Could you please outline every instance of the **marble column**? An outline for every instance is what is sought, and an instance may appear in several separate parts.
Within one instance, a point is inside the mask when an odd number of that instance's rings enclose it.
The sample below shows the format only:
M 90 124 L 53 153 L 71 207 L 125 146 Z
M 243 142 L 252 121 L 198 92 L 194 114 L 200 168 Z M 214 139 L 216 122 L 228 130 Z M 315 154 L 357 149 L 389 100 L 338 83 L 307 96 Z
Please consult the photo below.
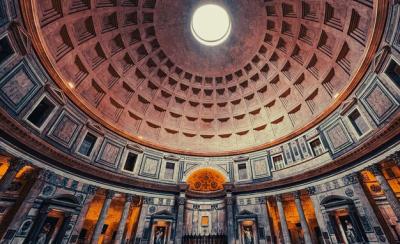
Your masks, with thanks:
M 322 243 L 326 244 L 335 243 L 329 239 L 328 229 L 325 222 L 321 207 L 320 202 L 316 194 L 317 194 L 317 190 L 315 186 L 311 186 L 306 189 L 308 196 L 309 196 L 312 203 L 316 219 L 322 235 L 321 238 Z M 324 236 L 328 237 L 326 240 Z M 323 234 L 325 233 L 326 235 Z
M 282 233 L 284 241 L 285 244 L 291 244 L 291 240 L 290 235 L 287 224 L 285 215 L 282 200 L 282 196 L 280 195 L 275 196 L 277 204 L 279 216 L 281 225 Z
M 226 207 L 227 213 L 226 211 L 227 223 L 227 232 L 228 244 L 234 244 L 235 242 L 235 233 L 234 224 L 235 226 L 234 219 L 234 209 L 233 207 L 234 203 L 234 199 L 231 192 L 227 192 L 226 199 Z
M 0 181 L 0 192 L 3 192 L 7 190 L 10 186 L 17 174 L 26 164 L 26 161 L 18 158 L 12 158 L 10 161 L 10 165 L 7 170 L 5 174 L 3 176 Z
M 79 236 L 79 234 L 83 226 L 84 222 L 86 218 L 87 212 L 89 210 L 90 204 L 92 201 L 95 195 L 96 191 L 97 188 L 95 186 L 89 185 L 87 187 L 86 194 L 87 192 L 86 198 L 83 204 L 83 206 L 75 223 L 71 236 Z M 78 240 L 78 238 L 76 238 L 76 243 Z
M 367 168 L 375 177 L 380 185 L 389 204 L 392 208 L 397 218 L 397 221 L 400 222 L 400 203 L 385 177 L 383 175 L 378 165 L 373 165 Z
M 95 229 L 93 233 L 92 238 L 90 243 L 93 244 L 97 244 L 103 228 L 104 222 L 107 216 L 108 211 L 113 197 L 115 192 L 108 190 L 106 196 L 106 198 L 104 202 L 97 222 L 95 226 Z
M 176 244 L 182 243 L 183 234 L 184 222 L 185 200 L 186 202 L 185 193 L 186 192 L 181 191 L 179 196 L 177 199 L 178 208 L 177 211 L 177 216 L 175 241 Z
M 133 196 L 129 194 L 126 195 L 126 200 L 124 206 L 122 214 L 118 227 L 116 234 L 114 243 L 117 244 L 123 243 L 122 242 L 122 240 L 126 224 L 130 208 L 133 198 Z
M 145 228 L 146 224 L 149 220 L 148 215 L 150 214 L 148 213 L 150 201 L 149 197 L 143 197 L 142 195 L 141 200 L 141 208 L 139 216 L 139 218 L 136 230 L 134 233 L 132 231 L 132 238 L 130 238 L 135 240 L 134 243 L 140 243 L 140 241 L 145 239 L 146 238 L 145 234 L 146 234 Z
M 12 232 L 15 234 L 16 230 L 21 226 L 22 222 L 26 219 L 25 217 L 27 213 L 33 206 L 45 183 L 44 179 L 49 175 L 49 171 L 42 170 L 38 170 L 35 174 L 36 174 L 35 181 L 27 194 L 22 201 L 17 210 L 10 220 L 1 224 L 4 226 L 9 226 L 3 230 L 6 232 L 0 232 L 0 243 L 6 242 L 3 238 L 7 236 L 7 232 Z M 4 231 L 1 229 L 0 227 L 0 231 Z M 8 237 L 12 239 L 14 237 Z
M 386 158 L 390 161 L 393 161 L 399 168 L 400 166 L 400 151 L 398 151 L 394 153 L 387 157 L 389 158 Z
M 31 229 L 29 234 L 25 241 L 26 244 L 33 244 L 37 242 L 38 236 L 41 233 L 39 233 L 43 226 L 47 218 L 48 214 L 51 210 L 48 204 L 46 204 L 42 206 L 38 213 L 38 215 L 35 220 L 32 229 Z
M 300 221 L 303 232 L 304 239 L 305 243 L 312 243 L 311 237 L 308 225 L 306 218 L 304 214 L 304 210 L 303 210 L 301 201 L 300 196 L 300 192 L 295 192 L 294 195 L 295 199 L 295 203 L 300 219 Z
M 59 231 L 54 242 L 55 243 L 63 243 L 64 238 L 67 231 L 72 218 L 72 213 L 67 213 L 69 212 L 65 213 L 65 217 L 62 226 L 61 226 Z
M 264 229 L 265 235 L 265 243 L 273 243 L 273 239 L 272 234 L 270 220 L 267 203 L 267 199 L 265 197 L 261 197 L 259 198 L 260 208 L 260 213 L 261 217 L 259 223 L 260 221 L 260 223 Z

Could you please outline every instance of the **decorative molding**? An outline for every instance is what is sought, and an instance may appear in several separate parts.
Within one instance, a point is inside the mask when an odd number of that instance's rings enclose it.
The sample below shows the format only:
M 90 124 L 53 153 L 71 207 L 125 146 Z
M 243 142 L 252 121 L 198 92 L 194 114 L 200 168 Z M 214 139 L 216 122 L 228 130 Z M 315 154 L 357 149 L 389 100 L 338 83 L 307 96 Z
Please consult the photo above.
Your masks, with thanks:
M 177 156 L 172 154 L 167 154 L 169 155 L 164 155 L 164 159 L 169 160 L 175 161 L 179 161 L 181 158 Z
M 128 144 L 126 147 L 129 149 L 134 151 L 140 154 L 144 152 L 144 150 L 139 145 L 135 144 Z
M 31 52 L 32 50 L 32 39 L 30 34 L 22 27 L 20 23 L 16 22 L 11 22 L 9 26 L 9 30 L 13 39 L 17 45 L 18 46 L 18 50 L 17 51 L 23 56 Z
M 315 195 L 317 192 L 317 190 L 315 186 L 310 186 L 312 187 L 309 187 L 305 190 L 307 190 L 307 194 L 310 196 Z
M 29 164 L 28 161 L 25 160 L 20 158 L 12 158 L 8 161 L 10 161 L 10 165 L 8 169 L 8 170 L 12 171 L 16 171 L 17 172 L 27 165 Z
M 249 156 L 241 156 L 243 155 L 236 157 L 232 160 L 235 162 L 249 161 L 247 160 L 249 160 Z
M 102 126 L 98 124 L 93 122 L 94 121 L 89 120 L 86 124 L 88 128 L 92 129 L 93 130 L 102 136 L 104 136 L 105 133 L 103 128 Z
M 106 199 L 112 199 L 114 197 L 115 193 L 115 192 L 111 190 L 107 190 L 106 195 Z
M 46 91 L 50 93 L 55 100 L 62 105 L 65 105 L 67 102 L 67 100 L 63 91 L 59 89 L 48 83 L 45 86 Z

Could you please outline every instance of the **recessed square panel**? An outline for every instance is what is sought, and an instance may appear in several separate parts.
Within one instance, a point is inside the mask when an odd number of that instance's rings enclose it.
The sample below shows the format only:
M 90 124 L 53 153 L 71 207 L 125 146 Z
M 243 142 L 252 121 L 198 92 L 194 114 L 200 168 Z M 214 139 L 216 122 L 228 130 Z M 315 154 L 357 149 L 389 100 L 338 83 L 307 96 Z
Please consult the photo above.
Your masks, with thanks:
M 40 83 L 39 79 L 35 73 L 29 68 L 29 64 L 24 60 L 12 69 L 6 76 L 0 79 L 0 96 L 3 97 L 6 103 L 14 112 L 18 113 L 23 107 L 36 93 L 40 87 Z

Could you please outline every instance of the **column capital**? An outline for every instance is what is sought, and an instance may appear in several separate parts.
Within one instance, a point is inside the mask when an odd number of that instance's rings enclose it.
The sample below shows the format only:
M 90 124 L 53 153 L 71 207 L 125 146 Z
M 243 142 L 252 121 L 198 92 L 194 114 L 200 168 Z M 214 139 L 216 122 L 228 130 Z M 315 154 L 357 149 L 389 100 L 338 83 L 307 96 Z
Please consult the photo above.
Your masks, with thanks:
M 392 154 L 387 157 L 387 160 L 392 161 L 399 166 L 400 166 L 400 151 L 396 151 L 396 152 Z
M 153 204 L 154 200 L 153 202 L 153 198 L 145 196 L 143 198 L 143 204 Z
M 29 163 L 25 160 L 20 158 L 12 158 L 9 160 L 10 162 L 9 170 L 14 171 L 18 171 L 28 164 Z
M 300 195 L 301 195 L 300 191 L 297 191 L 293 192 L 293 195 L 295 199 L 300 199 Z
M 127 193 L 126 196 L 126 202 L 132 202 L 135 196 L 135 195 Z
M 279 194 L 274 196 L 276 201 L 278 202 L 282 202 L 282 194 Z
M 114 197 L 115 193 L 115 192 L 111 190 L 107 190 L 106 195 L 106 199 L 112 199 Z
M 97 187 L 92 185 L 87 185 L 86 190 L 86 192 L 90 195 L 94 195 L 96 193 L 97 189 Z
M 179 198 L 178 196 L 176 200 L 178 205 L 184 205 L 186 201 L 186 198 L 181 196 L 179 196 Z
M 354 184 L 359 183 L 358 176 L 358 172 L 353 172 L 347 175 L 342 178 L 343 182 L 346 186 L 349 185 L 350 185 Z
M 178 187 L 180 192 L 184 192 L 188 189 L 188 185 L 185 183 L 182 183 L 178 184 Z
M 307 193 L 309 196 L 314 195 L 316 194 L 317 190 L 315 186 L 311 186 L 306 189 Z
M 234 190 L 234 185 L 231 183 L 226 183 L 222 186 L 224 186 L 224 190 L 227 192 L 232 192 L 233 188 Z
M 262 204 L 266 204 L 267 200 L 266 197 L 259 197 L 258 200 L 259 203 Z
M 369 166 L 365 169 L 367 170 L 373 174 L 374 176 L 381 175 L 382 175 L 382 173 L 378 164 L 374 164 Z

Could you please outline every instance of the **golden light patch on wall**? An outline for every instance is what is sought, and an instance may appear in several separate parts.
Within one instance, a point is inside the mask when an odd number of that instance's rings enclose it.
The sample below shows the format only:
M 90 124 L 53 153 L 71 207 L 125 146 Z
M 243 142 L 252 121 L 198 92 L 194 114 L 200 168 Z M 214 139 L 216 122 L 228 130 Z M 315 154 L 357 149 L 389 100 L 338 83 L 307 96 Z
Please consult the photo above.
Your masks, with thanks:
M 121 217 L 123 210 L 124 203 L 125 201 L 123 197 L 115 196 L 112 201 L 106 218 L 104 224 L 107 225 L 107 229 L 105 233 L 99 237 L 101 238 L 99 239 L 100 243 L 110 243 L 113 235 L 113 232 L 117 230 Z
M 0 180 L 2 177 L 6 172 L 9 166 L 8 162 L 4 160 L 5 161 L 0 161 Z
M 101 209 L 105 199 L 105 196 L 97 192 L 90 204 L 90 205 L 87 212 L 83 226 L 83 229 L 86 229 L 88 232 L 86 237 L 90 237 L 94 229 L 94 227 L 97 221 L 100 214 Z
M 279 236 L 280 230 L 280 221 L 277 206 L 275 201 L 271 199 L 269 200 L 268 201 L 268 205 L 267 205 L 270 218 L 271 218 L 272 229 L 273 233 L 277 236 Z
M 300 223 L 300 218 L 295 204 L 294 199 L 283 199 L 282 204 L 283 202 L 284 211 L 287 223 L 289 230 L 291 230 L 294 232 L 296 232 L 297 228 L 296 224 Z
M 371 172 L 367 170 L 363 170 L 361 173 L 363 179 L 363 183 L 366 187 L 371 195 L 371 196 L 375 197 L 379 197 L 384 195 L 384 193 L 379 183 L 376 178 Z M 388 182 L 390 186 L 395 193 L 399 193 L 400 191 L 400 170 L 397 166 L 393 166 L 391 167 L 385 167 L 382 171 L 383 175 Z
M 223 184 L 227 181 L 226 180 L 223 174 L 222 174 L 216 170 L 211 168 L 203 168 L 195 171 L 188 177 L 187 182 L 188 185 L 190 190 L 194 191 L 205 192 L 210 192 L 217 191 L 225 189 L 224 188 Z
M 34 169 L 30 166 L 25 166 L 17 173 L 16 177 L 17 179 L 21 179 L 25 175 L 32 173 L 32 172 Z
M 202 216 L 201 219 L 201 225 L 204 226 L 208 226 L 209 224 L 209 216 Z
M 137 205 L 133 205 L 135 206 L 131 207 L 131 212 L 127 220 L 126 229 L 126 238 L 124 239 L 130 239 L 134 237 L 137 227 L 140 215 L 141 207 L 139 204 Z

